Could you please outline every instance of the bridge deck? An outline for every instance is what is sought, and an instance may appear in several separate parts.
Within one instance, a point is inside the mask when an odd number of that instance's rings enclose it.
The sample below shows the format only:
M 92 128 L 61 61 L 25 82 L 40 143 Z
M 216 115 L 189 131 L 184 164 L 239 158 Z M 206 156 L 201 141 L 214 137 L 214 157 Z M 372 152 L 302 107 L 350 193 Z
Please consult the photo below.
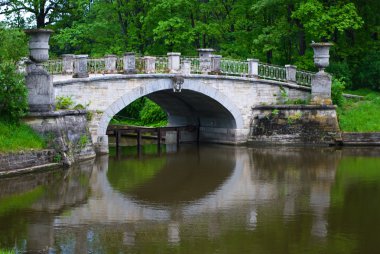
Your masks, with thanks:
M 53 78 L 53 82 L 66 81 L 74 79 L 72 76 L 73 75 L 54 74 L 56 75 L 52 75 Z M 89 78 L 98 77 L 104 77 L 106 74 L 89 74 Z M 109 76 L 113 75 L 116 76 L 120 76 L 123 74 L 107 74 L 108 77 Z

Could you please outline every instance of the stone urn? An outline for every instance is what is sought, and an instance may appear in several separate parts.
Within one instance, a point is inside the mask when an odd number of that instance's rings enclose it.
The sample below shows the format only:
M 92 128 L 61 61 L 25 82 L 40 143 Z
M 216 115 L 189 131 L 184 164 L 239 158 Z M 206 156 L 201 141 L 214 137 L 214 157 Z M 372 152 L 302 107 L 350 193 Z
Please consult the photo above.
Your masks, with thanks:
M 30 59 L 38 65 L 40 65 L 44 62 L 46 62 L 49 58 L 49 40 L 50 36 L 53 32 L 52 30 L 44 29 L 29 29 L 31 30 L 27 30 L 24 32 L 30 36 L 29 45 L 30 55 Z
M 334 44 L 330 43 L 312 43 L 311 46 L 313 48 L 314 52 L 314 63 L 317 68 L 319 68 L 319 71 L 324 71 L 325 68 L 328 67 L 329 63 L 329 57 L 330 57 L 329 53 L 330 47 Z
M 330 43 L 312 43 L 311 46 L 314 51 L 314 63 L 317 68 L 319 68 L 319 72 L 312 76 L 311 85 L 311 104 L 320 105 L 332 105 L 331 94 L 331 89 L 332 77 L 327 73 L 323 71 L 329 64 L 329 49 L 334 44 Z

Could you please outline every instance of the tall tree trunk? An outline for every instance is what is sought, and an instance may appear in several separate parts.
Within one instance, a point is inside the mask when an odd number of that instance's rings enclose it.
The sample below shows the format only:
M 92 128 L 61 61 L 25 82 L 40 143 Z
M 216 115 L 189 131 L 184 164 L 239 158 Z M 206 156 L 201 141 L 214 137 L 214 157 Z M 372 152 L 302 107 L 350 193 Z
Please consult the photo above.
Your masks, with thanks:
M 36 16 L 37 28 L 44 28 L 45 26 L 45 15 L 42 13 L 38 13 Z
M 304 56 L 306 51 L 306 40 L 305 33 L 303 30 L 299 32 L 299 54 L 300 56 Z
M 122 16 L 121 10 L 122 4 L 120 0 L 117 1 L 118 9 L 117 11 L 119 23 L 121 28 L 121 31 L 124 36 L 124 43 L 127 50 L 128 48 L 128 44 L 127 29 L 128 23 L 126 19 L 124 22 L 123 18 L 123 14 Z
M 273 54 L 272 50 L 270 50 L 266 52 L 267 63 L 269 63 L 270 65 L 272 58 L 272 54 Z

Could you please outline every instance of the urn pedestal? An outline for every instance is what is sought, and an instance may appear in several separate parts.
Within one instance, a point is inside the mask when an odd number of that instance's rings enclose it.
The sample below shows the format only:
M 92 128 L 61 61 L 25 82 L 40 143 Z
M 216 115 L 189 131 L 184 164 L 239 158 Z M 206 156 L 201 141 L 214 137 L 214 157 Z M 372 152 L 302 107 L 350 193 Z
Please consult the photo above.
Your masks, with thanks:
M 27 67 L 26 84 L 28 91 L 28 100 L 30 112 L 46 112 L 53 111 L 55 107 L 54 92 L 52 78 L 44 68 L 42 64 L 49 59 L 49 40 L 52 30 L 42 29 L 33 29 L 24 31 L 30 36 L 29 42 L 30 60 Z
M 314 63 L 317 68 L 319 68 L 319 72 L 312 77 L 311 86 L 311 104 L 320 105 L 332 105 L 331 94 L 331 89 L 332 77 L 323 70 L 328 67 L 329 63 L 329 49 L 334 44 L 330 43 L 312 43 L 311 45 L 314 51 Z

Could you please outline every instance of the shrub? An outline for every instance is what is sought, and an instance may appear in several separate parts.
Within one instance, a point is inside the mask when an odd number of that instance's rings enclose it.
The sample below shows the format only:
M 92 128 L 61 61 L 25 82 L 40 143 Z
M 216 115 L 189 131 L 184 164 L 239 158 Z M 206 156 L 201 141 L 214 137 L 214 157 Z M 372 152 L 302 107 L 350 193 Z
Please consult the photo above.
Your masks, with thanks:
M 329 66 L 326 70 L 328 72 L 332 74 L 334 78 L 336 78 L 340 80 L 340 81 L 344 81 L 345 85 L 345 87 L 352 87 L 352 74 L 348 65 L 347 62 L 331 62 Z
M 9 61 L 13 64 L 20 60 L 22 57 L 26 57 L 28 54 L 28 42 L 26 34 L 20 29 L 12 29 L 4 28 L 0 22 L 0 39 L 1 43 L 0 52 L 0 62 Z
M 334 104 L 340 106 L 342 105 L 344 101 L 343 92 L 345 88 L 345 82 L 339 79 L 333 79 L 332 84 L 331 92 L 331 96 L 333 103 Z
M 380 90 L 380 81 L 379 77 L 380 69 L 380 55 L 379 51 L 374 50 L 376 51 L 370 51 L 365 55 L 360 63 L 359 63 L 357 71 L 357 75 L 355 75 L 356 88 L 361 87 L 368 87 L 373 89 Z
M 72 97 L 68 96 L 59 96 L 57 97 L 56 98 L 56 108 L 57 110 L 68 109 L 73 109 L 74 103 Z
M 140 113 L 140 117 L 141 121 L 144 125 L 163 121 L 167 119 L 167 117 L 166 113 L 162 110 L 160 106 L 157 105 L 157 104 L 150 100 L 146 100 L 145 104 L 143 108 Z
M 18 122 L 21 117 L 25 116 L 28 110 L 27 89 L 25 85 L 23 75 L 16 73 L 16 69 L 14 65 L 10 62 L 4 62 L 0 64 L 0 115 L 3 120 L 14 122 Z

